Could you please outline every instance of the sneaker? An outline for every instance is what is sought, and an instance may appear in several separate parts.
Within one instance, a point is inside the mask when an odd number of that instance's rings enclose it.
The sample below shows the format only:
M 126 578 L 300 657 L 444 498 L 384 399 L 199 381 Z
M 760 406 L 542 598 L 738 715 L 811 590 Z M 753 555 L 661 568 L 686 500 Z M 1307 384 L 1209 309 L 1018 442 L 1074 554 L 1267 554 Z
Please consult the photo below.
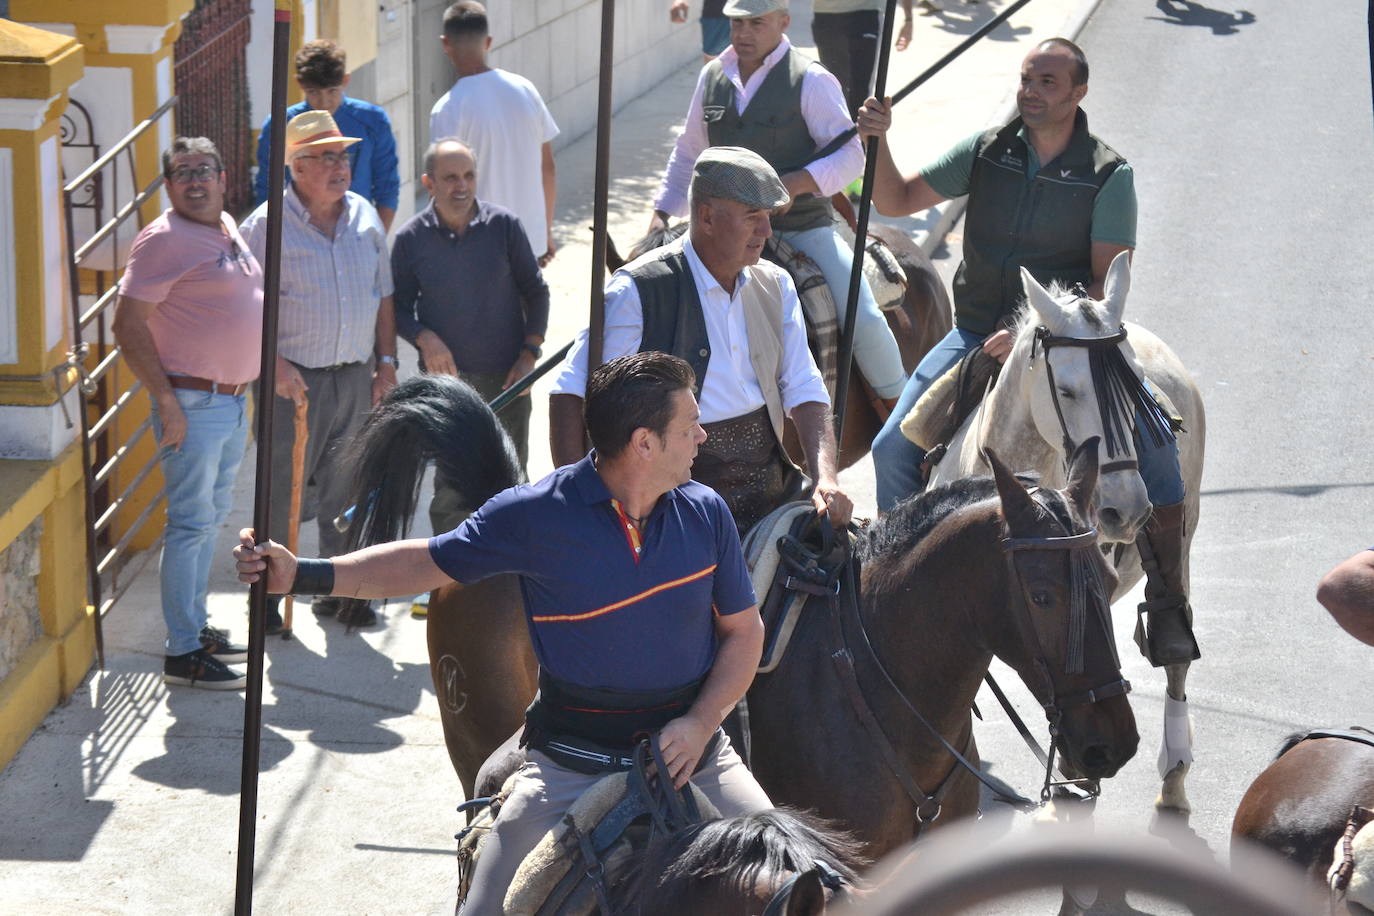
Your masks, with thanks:
M 312 613 L 318 617 L 328 617 L 335 616 L 341 605 L 342 599 L 331 597 L 322 597 L 314 600 L 311 605 Z
M 248 646 L 231 642 L 229 631 L 206 625 L 200 632 L 201 645 L 205 652 L 222 662 L 229 663 L 246 662 L 248 658 Z
M 232 690 L 243 689 L 247 683 L 247 675 L 228 667 L 204 650 L 197 650 L 184 655 L 165 657 L 163 683 L 219 690 Z
M 339 622 L 351 627 L 368 627 L 377 623 L 377 615 L 367 600 L 351 599 L 340 602 L 336 615 Z

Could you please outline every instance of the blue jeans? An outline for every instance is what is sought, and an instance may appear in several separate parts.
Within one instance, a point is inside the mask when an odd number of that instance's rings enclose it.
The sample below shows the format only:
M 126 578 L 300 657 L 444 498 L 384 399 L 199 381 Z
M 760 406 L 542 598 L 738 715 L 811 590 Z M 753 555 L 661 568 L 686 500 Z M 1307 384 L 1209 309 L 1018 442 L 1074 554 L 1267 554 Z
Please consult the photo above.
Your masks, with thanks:
M 888 512 L 897 502 L 923 490 L 920 467 L 926 452 L 902 434 L 900 424 L 930 386 L 986 337 L 954 328 L 925 355 L 908 381 L 892 414 L 871 445 L 875 469 L 877 506 L 880 512 Z M 1176 442 L 1171 440 L 1156 448 L 1136 432 L 1133 437 L 1141 476 L 1153 506 L 1169 505 L 1183 501 L 1184 491 Z M 1136 430 L 1142 426 L 1137 417 Z
M 159 447 L 158 456 L 165 480 L 167 521 L 160 563 L 161 604 L 168 632 L 166 655 L 182 655 L 201 648 L 200 631 L 208 621 L 207 602 L 208 580 L 219 530 L 231 508 L 232 488 L 245 447 L 247 430 L 246 397 L 174 388 L 174 394 L 187 420 L 186 436 L 180 448 Z M 161 439 L 164 424 L 155 403 L 152 414 L 154 436 Z
M 868 383 L 879 397 L 892 398 L 903 392 L 905 377 L 900 351 L 893 335 L 874 298 L 866 278 L 860 278 L 854 346 L 854 359 Z M 810 257 L 821 271 L 836 303 L 838 327 L 843 330 L 853 253 L 830 227 L 820 227 L 815 229 L 777 232 L 777 236 Z

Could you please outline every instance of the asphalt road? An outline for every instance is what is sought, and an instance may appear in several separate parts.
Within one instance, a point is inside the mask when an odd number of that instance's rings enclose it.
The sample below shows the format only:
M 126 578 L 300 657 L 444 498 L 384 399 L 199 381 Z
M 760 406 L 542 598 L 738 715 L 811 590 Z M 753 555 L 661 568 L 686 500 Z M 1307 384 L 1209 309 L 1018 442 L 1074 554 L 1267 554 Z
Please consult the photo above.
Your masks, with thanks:
M 1165 681 L 1129 643 L 1135 595 L 1118 603 L 1114 619 L 1142 739 L 1139 754 L 1105 788 L 1095 816 L 1100 826 L 1150 834 L 1226 863 L 1231 819 L 1245 789 L 1290 732 L 1317 725 L 1374 724 L 1374 702 L 1367 687 L 1374 651 L 1351 640 L 1332 623 L 1314 599 L 1316 583 L 1334 563 L 1373 543 L 1374 471 L 1369 455 L 1374 423 L 1374 341 L 1364 317 L 1372 300 L 1369 244 L 1374 241 L 1374 185 L 1366 166 L 1374 160 L 1365 2 L 1328 0 L 1317 7 L 1274 0 L 1249 0 L 1244 11 L 1214 10 L 1180 0 L 1104 0 L 1079 39 L 1091 63 L 1091 89 L 1083 104 L 1093 130 L 1133 162 L 1140 205 L 1138 249 L 1126 315 L 1168 341 L 1195 375 L 1207 408 L 1207 461 L 1192 560 L 1192 597 L 1203 658 L 1193 665 L 1188 691 L 1195 732 L 1195 761 L 1187 784 L 1194 812 L 1185 826 L 1156 822 L 1153 809 Z M 1038 788 L 1036 765 L 986 690 L 979 702 L 989 719 L 977 728 L 980 749 L 991 770 L 1025 792 Z M 1091 913 L 1174 912 L 1170 907 L 1134 894 L 1100 901 Z M 1044 721 L 1023 686 L 1003 667 L 1028 723 Z M 998 907 L 999 912 L 1054 912 L 1049 896 Z M 938 256 L 943 271 L 956 266 L 960 224 Z

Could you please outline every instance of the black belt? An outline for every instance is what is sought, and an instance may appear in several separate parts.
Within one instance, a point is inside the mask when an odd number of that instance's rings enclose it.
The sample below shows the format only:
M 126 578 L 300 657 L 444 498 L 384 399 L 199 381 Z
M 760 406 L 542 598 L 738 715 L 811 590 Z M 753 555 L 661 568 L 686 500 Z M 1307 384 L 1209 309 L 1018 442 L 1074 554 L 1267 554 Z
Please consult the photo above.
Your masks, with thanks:
M 699 694 L 701 680 L 674 688 L 647 690 L 626 690 L 585 687 L 557 679 L 541 669 L 539 677 L 539 692 L 525 714 L 526 727 L 521 744 L 542 749 L 544 743 L 557 737 L 591 749 L 590 753 L 608 757 L 629 756 L 642 735 L 659 730 L 670 721 L 686 713 Z
M 573 736 L 533 733 L 527 728 L 525 736 L 529 738 L 527 746 L 542 753 L 560 766 L 587 775 L 598 775 L 631 770 L 634 765 L 634 747 L 606 747 L 585 739 Z M 693 772 L 697 772 L 716 754 L 725 735 L 722 729 L 717 728 L 706 744 Z

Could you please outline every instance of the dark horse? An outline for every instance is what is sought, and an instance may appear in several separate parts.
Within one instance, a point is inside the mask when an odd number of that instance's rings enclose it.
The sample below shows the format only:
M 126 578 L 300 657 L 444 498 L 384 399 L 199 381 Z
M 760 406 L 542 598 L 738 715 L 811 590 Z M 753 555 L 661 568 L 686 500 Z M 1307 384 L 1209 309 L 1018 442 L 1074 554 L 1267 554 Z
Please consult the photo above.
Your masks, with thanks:
M 1313 880 L 1325 887 L 1338 842 L 1346 831 L 1357 806 L 1374 809 L 1374 744 L 1374 735 L 1365 731 L 1363 738 L 1352 730 L 1353 737 L 1323 736 L 1325 731 L 1296 733 L 1287 738 L 1274 761 L 1254 780 L 1240 802 L 1232 827 L 1232 852 L 1247 841 L 1263 845 L 1293 862 Z M 1367 877 L 1374 877 L 1374 861 L 1366 861 L 1360 864 Z M 1362 902 L 1367 906 L 1374 902 L 1373 894 Z
M 622 885 L 618 912 L 650 916 L 749 916 L 760 912 L 773 916 L 809 916 L 825 912 L 827 902 L 852 894 L 857 882 L 857 871 L 868 863 L 856 853 L 852 837 L 805 812 L 775 809 L 755 814 L 700 822 L 662 843 L 651 846 Z
M 952 325 L 952 307 L 943 283 L 926 253 L 901 231 L 892 226 L 870 225 L 869 236 L 880 240 L 893 255 L 903 275 L 904 294 L 899 307 L 883 312 L 900 350 L 904 370 L 909 374 L 930 348 L 948 333 Z M 865 456 L 887 416 L 886 408 L 882 408 L 856 368 L 845 404 L 845 426 L 839 453 L 840 468 L 846 468 Z M 607 268 L 613 271 L 641 255 L 674 239 L 687 227 L 680 224 L 668 230 L 653 233 L 636 243 L 626 259 L 620 256 L 612 240 L 607 239 Z M 788 420 L 785 447 L 795 463 L 802 464 L 803 454 L 795 429 Z M 871 275 L 877 270 L 872 258 L 867 258 L 865 273 Z M 845 303 L 836 302 L 837 312 L 843 312 Z
M 1089 440 L 1075 454 L 1067 490 L 1030 492 L 999 465 L 997 480 L 966 480 L 926 494 L 894 511 L 859 538 L 856 548 L 864 563 L 861 618 L 896 686 L 939 731 L 976 761 L 969 710 L 980 679 L 994 653 L 1014 667 L 1045 703 L 1120 681 L 1105 618 L 1096 615 L 1077 631 L 1085 636 L 1078 673 L 1068 673 L 1072 564 L 1065 550 L 1030 550 L 1008 559 L 1002 540 L 1087 534 L 1096 469 L 1096 440 Z M 760 678 L 750 695 L 756 771 L 775 802 L 814 809 L 851 827 L 874 856 L 912 837 L 915 829 L 913 806 L 833 680 L 831 632 L 825 611 L 807 614 L 794 634 L 788 656 L 773 674 Z M 357 443 L 358 503 L 369 507 L 354 518 L 360 545 L 388 541 L 401 535 L 415 507 L 424 462 L 434 458 L 440 474 L 463 485 L 464 505 L 473 510 L 518 476 L 511 448 L 494 417 L 470 387 L 451 377 L 420 377 L 399 385 L 372 414 Z M 432 669 L 449 754 L 469 798 L 482 761 L 521 726 L 523 710 L 535 694 L 535 666 L 515 578 L 506 576 L 460 592 L 440 588 L 432 599 L 428 630 Z M 1066 762 L 1088 777 L 1109 777 L 1133 754 L 1138 740 L 1129 706 L 1123 696 L 1064 708 L 1058 743 Z M 858 682 L 906 768 L 920 785 L 932 791 L 951 772 L 952 762 L 934 737 L 912 721 L 897 692 L 881 685 L 875 658 L 861 657 L 856 664 Z M 970 776 L 955 772 L 943 807 L 948 817 L 973 812 L 978 794 Z

